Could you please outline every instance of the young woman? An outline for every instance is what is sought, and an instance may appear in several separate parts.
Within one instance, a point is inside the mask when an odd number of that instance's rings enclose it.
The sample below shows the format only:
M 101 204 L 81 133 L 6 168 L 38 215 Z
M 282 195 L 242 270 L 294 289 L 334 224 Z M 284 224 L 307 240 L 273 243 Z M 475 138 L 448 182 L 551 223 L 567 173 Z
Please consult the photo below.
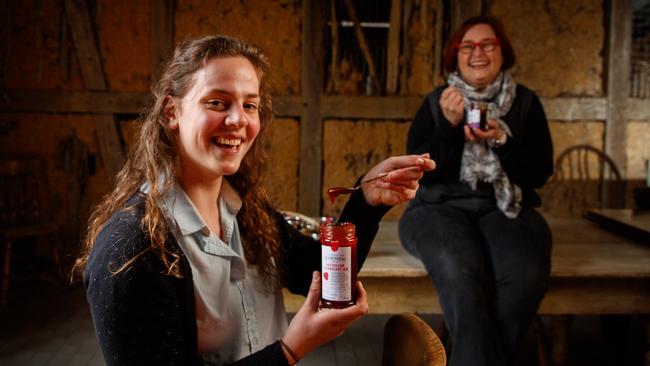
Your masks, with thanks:
M 294 230 L 271 206 L 260 181 L 265 162 L 261 146 L 272 117 L 271 101 L 266 82 L 268 62 L 259 49 L 236 38 L 217 36 L 186 41 L 177 48 L 164 74 L 154 89 L 154 104 L 143 122 L 138 141 L 117 179 L 116 187 L 95 210 L 91 218 L 84 251 L 76 266 L 83 271 L 88 300 L 99 343 L 107 365 L 193 365 L 197 364 L 276 365 L 294 364 L 311 350 L 334 338 L 367 311 L 366 292 L 357 284 L 358 298 L 355 305 L 341 310 L 319 310 L 320 286 L 320 245 Z M 353 194 L 339 220 L 353 222 L 357 228 L 359 268 L 367 255 L 379 220 L 389 207 L 414 198 L 422 172 L 435 168 L 427 154 L 388 158 L 365 174 L 369 178 L 385 174 L 376 184 L 369 184 Z M 282 287 L 307 295 L 306 301 L 288 326 L 281 291 Z

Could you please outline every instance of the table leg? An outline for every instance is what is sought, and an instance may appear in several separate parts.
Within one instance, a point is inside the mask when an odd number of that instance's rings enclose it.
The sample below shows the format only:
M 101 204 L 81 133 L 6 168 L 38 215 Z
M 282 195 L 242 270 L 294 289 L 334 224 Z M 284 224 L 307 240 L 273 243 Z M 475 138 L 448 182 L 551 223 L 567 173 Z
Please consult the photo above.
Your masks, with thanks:
M 551 317 L 552 321 L 552 366 L 567 366 L 568 342 L 571 326 L 575 317 L 574 315 L 556 315 Z
M 2 275 L 2 283 L 1 304 L 6 306 L 9 284 L 10 265 L 11 253 L 11 245 L 12 247 L 11 241 L 7 240 L 5 243 L 4 258 L 3 270 Z
M 542 320 L 540 315 L 536 315 L 533 324 L 533 333 L 536 340 L 538 354 L 538 358 L 539 366 L 548 366 L 548 349 L 546 341 L 546 334 Z
M 645 317 L 644 315 L 646 329 L 645 350 L 644 359 L 645 357 L 645 366 L 650 366 L 650 315 L 646 315 Z

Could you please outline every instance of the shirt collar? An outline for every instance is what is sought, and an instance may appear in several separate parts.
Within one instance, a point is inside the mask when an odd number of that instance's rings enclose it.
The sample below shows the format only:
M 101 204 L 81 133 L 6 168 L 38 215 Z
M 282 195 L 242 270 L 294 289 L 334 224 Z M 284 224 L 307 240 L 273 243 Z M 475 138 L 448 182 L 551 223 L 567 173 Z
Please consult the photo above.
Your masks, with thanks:
M 242 206 L 242 202 L 238 194 L 224 178 L 222 185 L 219 198 L 219 204 L 221 227 L 222 232 L 221 235 L 222 240 L 229 245 L 232 244 L 231 241 L 235 228 L 236 216 Z
M 200 231 L 205 235 L 209 235 L 209 230 L 203 220 L 198 213 L 193 204 L 178 182 L 174 182 L 161 201 L 161 208 L 168 213 L 169 217 L 174 218 L 182 235 L 185 236 L 193 234 Z M 228 242 L 234 229 L 234 222 L 239 211 L 242 205 L 242 201 L 238 194 L 225 178 L 223 180 L 221 186 L 219 197 L 219 205 L 222 228 L 224 231 L 224 241 Z M 146 183 L 141 190 L 145 192 L 149 189 Z

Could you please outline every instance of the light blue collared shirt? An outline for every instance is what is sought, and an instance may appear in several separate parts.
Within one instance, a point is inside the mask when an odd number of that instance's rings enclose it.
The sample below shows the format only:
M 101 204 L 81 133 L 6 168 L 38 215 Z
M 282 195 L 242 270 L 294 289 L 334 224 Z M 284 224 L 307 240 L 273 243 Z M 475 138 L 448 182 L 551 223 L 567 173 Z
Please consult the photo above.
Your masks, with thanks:
M 218 202 L 222 234 L 220 238 L 211 232 L 180 185 L 176 182 L 162 200 L 160 207 L 172 233 L 178 242 L 189 262 L 193 276 L 199 346 L 207 344 L 215 351 L 202 354 L 204 361 L 211 365 L 219 365 L 236 361 L 267 346 L 283 336 L 287 328 L 287 319 L 281 290 L 270 293 L 262 288 L 262 282 L 255 267 L 247 266 L 236 217 L 242 203 L 238 194 L 224 178 Z

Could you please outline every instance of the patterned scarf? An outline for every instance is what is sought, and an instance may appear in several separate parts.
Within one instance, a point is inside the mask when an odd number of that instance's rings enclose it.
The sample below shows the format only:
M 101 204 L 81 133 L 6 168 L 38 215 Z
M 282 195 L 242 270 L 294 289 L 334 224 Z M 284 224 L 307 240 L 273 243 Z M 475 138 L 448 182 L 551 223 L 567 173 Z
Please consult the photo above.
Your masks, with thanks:
M 497 207 L 509 218 L 516 218 L 521 210 L 522 191 L 516 184 L 511 183 L 501 165 L 497 154 L 489 147 L 485 141 L 479 141 L 475 142 L 465 141 L 460 170 L 460 180 L 468 184 L 472 189 L 476 189 L 478 181 L 492 183 L 494 189 Z M 493 83 L 482 89 L 478 90 L 464 81 L 457 71 L 448 76 L 448 84 L 458 88 L 464 96 L 464 102 L 466 110 L 473 102 L 488 102 L 488 119 L 496 120 L 502 130 L 512 139 L 512 134 L 506 123 L 501 119 L 510 109 L 516 95 L 516 84 L 508 72 L 501 72 Z

